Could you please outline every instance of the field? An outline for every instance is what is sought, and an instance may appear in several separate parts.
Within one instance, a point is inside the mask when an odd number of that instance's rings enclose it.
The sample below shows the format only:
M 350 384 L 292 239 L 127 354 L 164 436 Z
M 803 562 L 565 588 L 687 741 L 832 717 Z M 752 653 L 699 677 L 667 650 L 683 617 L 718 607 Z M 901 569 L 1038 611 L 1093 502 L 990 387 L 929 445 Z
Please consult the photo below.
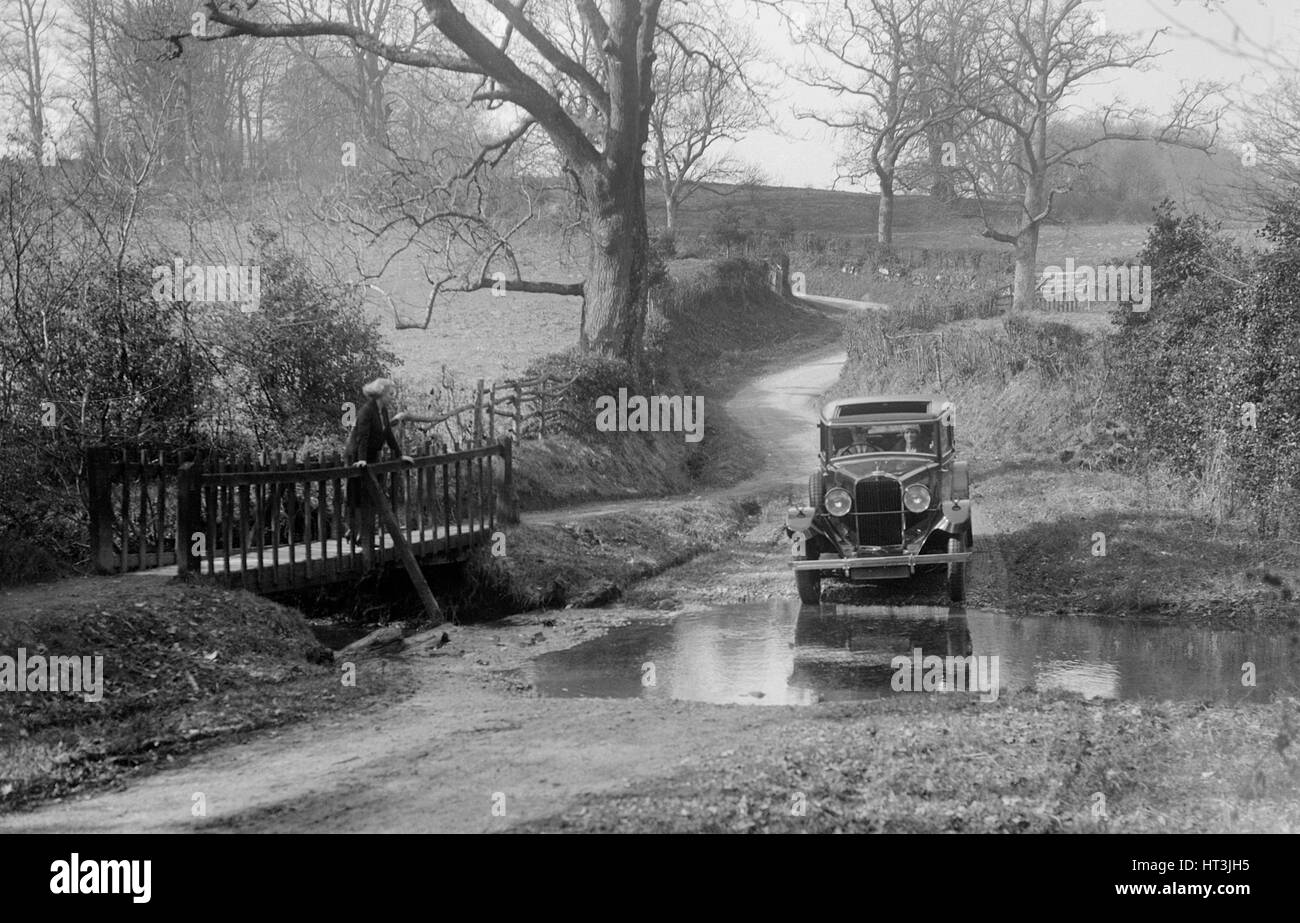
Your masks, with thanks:
M 760 215 L 770 228 L 780 216 L 789 216 L 798 232 L 808 232 L 868 243 L 874 242 L 879 203 L 878 196 L 867 193 L 787 187 L 760 187 L 719 194 L 702 189 L 679 210 L 678 249 L 698 246 L 699 235 L 708 233 L 718 211 L 729 205 L 739 211 L 743 225 L 753 224 Z M 894 246 L 939 249 L 975 249 L 1008 252 L 1009 246 L 981 236 L 984 226 L 974 205 L 962 205 L 956 215 L 937 208 L 927 195 L 900 195 L 895 199 Z M 1104 224 L 1047 224 L 1040 235 L 1039 266 L 1062 264 L 1068 256 L 1080 263 L 1105 261 L 1118 256 L 1132 256 L 1145 240 L 1147 225 L 1140 223 L 1112 223 Z M 651 225 L 661 225 L 664 221 L 661 196 L 648 194 Z M 1252 228 L 1233 228 L 1233 232 L 1244 244 L 1254 237 Z M 1012 217 L 994 221 L 999 230 L 1010 229 Z
M 322 271 L 349 283 L 360 279 L 357 264 L 384 269 L 372 288 L 363 288 L 367 308 L 380 323 L 401 364 L 394 372 L 411 393 L 424 393 L 447 372 L 458 384 L 469 385 L 476 379 L 501 380 L 520 373 L 535 359 L 576 345 L 582 305 L 579 298 L 511 293 L 496 297 L 488 290 L 467 294 L 441 294 L 436 301 L 427 330 L 415 325 L 423 322 L 432 285 L 426 279 L 442 270 L 425 264 L 420 253 L 412 248 L 395 255 L 338 226 L 323 229 L 310 215 L 291 214 L 264 203 L 257 221 L 279 231 L 283 239 Z M 873 242 L 879 197 L 865 193 L 785 187 L 756 187 L 717 191 L 702 190 L 680 208 L 677 247 L 682 260 L 672 266 L 674 273 L 698 266 L 697 258 L 721 255 L 708 235 L 720 209 L 734 207 L 743 227 L 768 226 L 788 215 L 797 232 L 838 239 L 851 256 Z M 899 196 L 896 200 L 895 245 L 900 248 L 973 249 L 1005 254 L 1010 248 L 982 236 L 983 224 L 972 207 L 962 206 L 958 215 L 937 208 L 927 196 Z M 1134 256 L 1147 236 L 1143 224 L 1061 225 L 1044 226 L 1040 241 L 1039 266 L 1063 265 L 1068 257 L 1083 265 Z M 528 278 L 564 282 L 582 279 L 584 242 L 575 238 L 565 244 L 557 227 L 540 218 L 515 243 L 522 274 Z M 246 259 L 249 224 L 222 226 L 219 221 L 199 229 L 156 219 L 142 235 L 171 250 L 178 241 L 189 241 L 187 252 Z M 871 299 L 870 283 L 850 278 L 821 293 Z M 652 187 L 647 194 L 651 226 L 663 223 L 662 201 Z M 811 257 L 797 252 L 791 254 L 793 271 Z M 1253 235 L 1250 228 L 1235 231 L 1243 243 Z

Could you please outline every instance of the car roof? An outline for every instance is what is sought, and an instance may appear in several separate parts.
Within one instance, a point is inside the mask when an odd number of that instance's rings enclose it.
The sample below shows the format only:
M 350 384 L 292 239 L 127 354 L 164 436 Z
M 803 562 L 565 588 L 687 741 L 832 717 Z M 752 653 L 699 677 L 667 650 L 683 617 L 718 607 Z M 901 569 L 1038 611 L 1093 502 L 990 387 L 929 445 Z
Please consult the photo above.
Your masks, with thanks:
M 935 420 L 952 407 L 951 403 L 939 395 L 927 393 L 913 393 L 854 397 L 838 399 L 825 404 L 821 414 L 822 421 L 828 423 L 880 422 L 896 422 L 910 420 Z

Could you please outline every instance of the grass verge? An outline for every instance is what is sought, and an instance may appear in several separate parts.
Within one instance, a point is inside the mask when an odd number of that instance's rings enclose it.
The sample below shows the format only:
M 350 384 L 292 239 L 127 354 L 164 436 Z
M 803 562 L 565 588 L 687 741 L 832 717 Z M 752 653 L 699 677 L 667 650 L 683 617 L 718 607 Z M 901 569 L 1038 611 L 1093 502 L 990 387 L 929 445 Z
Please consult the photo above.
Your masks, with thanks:
M 520 832 L 770 833 L 1293 832 L 1300 828 L 1300 749 L 1294 741 L 1300 712 L 1293 699 L 1265 707 L 1084 701 L 1063 694 L 1030 692 L 987 705 L 956 696 L 906 696 L 859 706 L 817 706 L 760 729 L 745 747 L 700 756 L 681 772 L 646 791 L 589 797 L 565 813 L 515 829 Z

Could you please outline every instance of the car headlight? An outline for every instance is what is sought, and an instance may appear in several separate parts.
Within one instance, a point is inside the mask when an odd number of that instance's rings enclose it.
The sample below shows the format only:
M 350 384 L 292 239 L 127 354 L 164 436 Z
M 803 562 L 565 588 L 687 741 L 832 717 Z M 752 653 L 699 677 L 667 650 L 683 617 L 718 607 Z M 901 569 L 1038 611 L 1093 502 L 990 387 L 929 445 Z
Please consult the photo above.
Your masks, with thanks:
M 824 497 L 824 504 L 826 509 L 831 515 L 839 517 L 845 515 L 850 511 L 852 504 L 851 494 L 843 488 L 835 487 L 827 491 Z
M 919 513 L 928 509 L 931 501 L 931 494 L 925 485 L 918 483 L 907 486 L 904 492 L 904 503 L 907 509 L 914 513 Z

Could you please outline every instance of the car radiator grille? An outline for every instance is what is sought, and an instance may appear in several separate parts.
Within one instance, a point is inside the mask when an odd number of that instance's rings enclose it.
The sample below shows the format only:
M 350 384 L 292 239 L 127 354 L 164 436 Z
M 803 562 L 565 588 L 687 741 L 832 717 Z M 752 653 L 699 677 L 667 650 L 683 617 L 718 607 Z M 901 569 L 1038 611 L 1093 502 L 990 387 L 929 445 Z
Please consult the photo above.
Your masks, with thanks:
M 854 500 L 855 519 L 859 545 L 890 546 L 903 544 L 904 519 L 901 484 L 894 478 L 865 478 L 857 484 Z

